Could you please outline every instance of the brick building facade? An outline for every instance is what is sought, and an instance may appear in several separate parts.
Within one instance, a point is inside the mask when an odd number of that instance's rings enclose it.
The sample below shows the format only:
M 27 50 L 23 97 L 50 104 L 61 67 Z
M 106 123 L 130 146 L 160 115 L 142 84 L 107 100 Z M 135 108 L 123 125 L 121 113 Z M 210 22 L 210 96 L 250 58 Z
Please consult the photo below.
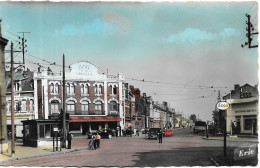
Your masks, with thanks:
M 74 133 L 86 134 L 92 131 L 106 128 L 115 129 L 118 127 L 124 128 L 123 115 L 123 86 L 124 78 L 121 74 L 115 75 L 111 75 L 99 74 L 96 66 L 89 62 L 78 62 L 70 66 L 70 72 L 65 73 L 65 107 L 65 111 L 70 114 L 70 121 L 69 130 Z M 39 71 L 34 73 L 34 84 L 35 88 L 34 90 L 35 106 L 39 107 L 35 109 L 35 113 L 36 119 L 46 119 L 53 114 L 59 114 L 62 108 L 63 89 L 62 86 L 62 73 L 53 73 L 50 69 Z

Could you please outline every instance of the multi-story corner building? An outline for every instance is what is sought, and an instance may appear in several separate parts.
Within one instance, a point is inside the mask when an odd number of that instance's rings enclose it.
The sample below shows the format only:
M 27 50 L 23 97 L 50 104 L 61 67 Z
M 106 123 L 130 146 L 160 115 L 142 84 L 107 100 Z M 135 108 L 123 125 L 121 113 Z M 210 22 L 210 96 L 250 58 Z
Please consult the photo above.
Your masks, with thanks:
M 230 105 L 226 112 L 226 128 L 228 133 L 234 132 L 238 134 L 257 134 L 258 130 L 258 112 L 259 114 L 258 105 L 258 92 L 257 85 L 254 87 L 248 84 L 242 85 L 244 86 L 235 85 L 234 89 L 230 93 L 223 97 L 223 99 L 227 101 Z
M 132 124 L 132 126 L 130 127 L 135 128 L 141 130 L 144 128 L 145 128 L 146 121 L 145 120 L 145 110 L 147 110 L 144 105 L 143 98 L 142 100 L 141 92 L 139 88 L 134 88 L 134 86 L 130 85 L 129 88 L 134 97 L 134 103 L 133 107 L 135 107 L 131 116 Z
M 99 74 L 96 66 L 89 62 L 78 62 L 70 66 L 70 72 L 66 72 L 65 77 L 65 84 L 67 88 L 62 88 L 62 74 L 53 72 L 49 69 L 40 71 L 34 73 L 34 91 L 35 107 L 35 119 L 48 119 L 49 115 L 60 113 L 62 108 L 63 89 L 65 89 L 65 111 L 70 114 L 70 119 L 69 130 L 74 133 L 85 134 L 93 130 L 108 128 L 112 129 L 123 128 L 125 124 L 123 118 L 124 112 L 123 106 L 124 104 L 123 100 L 124 94 L 123 88 L 124 76 L 120 74 L 116 75 L 111 75 Z
M 15 134 L 15 138 L 22 138 L 23 136 L 22 132 L 23 128 L 23 125 L 21 121 L 26 120 L 34 119 L 34 98 L 33 73 L 29 69 L 25 70 L 22 68 L 18 68 L 14 73 L 14 90 L 13 88 L 14 94 L 14 125 L 15 129 L 14 134 Z M 7 85 L 6 96 L 6 102 L 7 104 L 6 109 L 7 115 L 6 113 L 7 119 L 7 132 L 11 132 L 11 75 L 10 71 L 6 71 L 6 81 Z
M 138 116 L 135 110 L 135 97 L 132 92 L 128 83 L 125 83 L 125 106 L 124 104 L 125 110 L 124 108 L 125 116 L 125 129 L 130 127 L 134 129 L 137 128 L 139 129 L 139 125 Z

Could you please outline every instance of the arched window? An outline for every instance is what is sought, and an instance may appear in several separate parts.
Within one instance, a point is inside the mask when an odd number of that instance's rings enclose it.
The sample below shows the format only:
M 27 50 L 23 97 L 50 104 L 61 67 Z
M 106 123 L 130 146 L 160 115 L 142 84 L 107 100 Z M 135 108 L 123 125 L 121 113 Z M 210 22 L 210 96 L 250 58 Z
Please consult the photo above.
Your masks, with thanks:
M 95 94 L 98 94 L 98 85 L 96 83 L 95 88 Z
M 113 94 L 117 94 L 117 89 L 116 85 L 114 85 L 113 90 Z
M 67 87 L 67 94 L 70 94 L 70 84 L 68 84 Z
M 88 115 L 89 113 L 89 102 L 85 100 L 83 101 L 82 101 L 81 105 L 81 109 L 82 115 Z
M 59 113 L 59 102 L 57 100 L 53 100 L 52 102 L 51 100 L 51 114 L 54 113 Z
M 54 93 L 54 85 L 55 84 L 51 83 L 50 88 L 50 93 Z
M 58 93 L 58 83 L 56 83 L 55 86 L 54 92 L 57 93 Z
M 75 88 L 74 84 L 69 85 L 71 86 L 70 89 L 70 94 L 75 94 Z
M 110 111 L 118 111 L 118 103 L 117 105 L 116 101 L 111 101 L 110 104 Z
M 113 88 L 111 84 L 109 87 L 109 94 L 113 94 Z
M 84 95 L 84 86 L 85 85 L 81 84 L 81 94 Z
M 102 114 L 102 102 L 100 101 L 96 101 L 95 104 L 95 113 L 98 114 Z
M 84 90 L 84 94 L 88 94 L 89 92 L 89 87 L 86 83 Z
M 69 100 L 67 103 L 67 112 L 71 114 L 75 114 L 75 102 L 73 100 Z
M 103 86 L 99 85 L 98 90 L 98 94 L 102 94 L 102 87 Z

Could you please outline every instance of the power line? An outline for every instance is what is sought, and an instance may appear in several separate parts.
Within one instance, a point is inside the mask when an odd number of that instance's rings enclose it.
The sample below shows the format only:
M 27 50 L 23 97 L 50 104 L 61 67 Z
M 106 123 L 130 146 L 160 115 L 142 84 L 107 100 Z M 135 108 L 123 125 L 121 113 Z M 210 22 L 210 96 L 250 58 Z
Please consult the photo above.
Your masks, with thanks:
M 151 83 L 160 84 L 171 85 L 175 85 L 184 87 L 188 87 L 203 88 L 201 89 L 206 88 L 210 89 L 217 88 L 226 88 L 226 89 L 229 87 L 219 86 L 215 86 L 211 85 L 213 86 L 198 85 L 191 85 L 176 83 L 164 82 L 154 81 L 150 81 L 142 79 L 127 78 L 133 81 L 136 81 L 146 83 Z

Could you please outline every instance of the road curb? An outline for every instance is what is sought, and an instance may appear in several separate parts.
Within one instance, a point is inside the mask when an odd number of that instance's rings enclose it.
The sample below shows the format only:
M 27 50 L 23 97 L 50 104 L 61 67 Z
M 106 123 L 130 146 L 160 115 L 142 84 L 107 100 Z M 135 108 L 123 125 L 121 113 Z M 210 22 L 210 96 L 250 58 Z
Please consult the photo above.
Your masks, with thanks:
M 220 166 L 220 164 L 213 158 L 215 157 L 210 157 L 210 159 L 214 164 L 216 166 Z
M 51 153 L 48 153 L 36 155 L 27 156 L 15 157 L 8 159 L 0 161 L 0 163 L 10 162 L 13 161 L 26 159 L 40 157 L 44 156 L 48 156 L 62 154 L 73 152 L 84 150 L 87 150 L 88 149 L 88 145 L 87 147 L 83 147 L 79 148 L 69 149 L 67 151 L 67 149 L 64 151 L 55 152 Z
M 258 141 L 242 140 L 243 141 L 236 140 L 232 140 L 226 139 L 226 141 L 233 142 L 245 142 L 258 143 Z M 225 141 L 223 139 L 213 138 L 208 138 L 204 137 L 202 139 L 208 140 L 212 140 Z

